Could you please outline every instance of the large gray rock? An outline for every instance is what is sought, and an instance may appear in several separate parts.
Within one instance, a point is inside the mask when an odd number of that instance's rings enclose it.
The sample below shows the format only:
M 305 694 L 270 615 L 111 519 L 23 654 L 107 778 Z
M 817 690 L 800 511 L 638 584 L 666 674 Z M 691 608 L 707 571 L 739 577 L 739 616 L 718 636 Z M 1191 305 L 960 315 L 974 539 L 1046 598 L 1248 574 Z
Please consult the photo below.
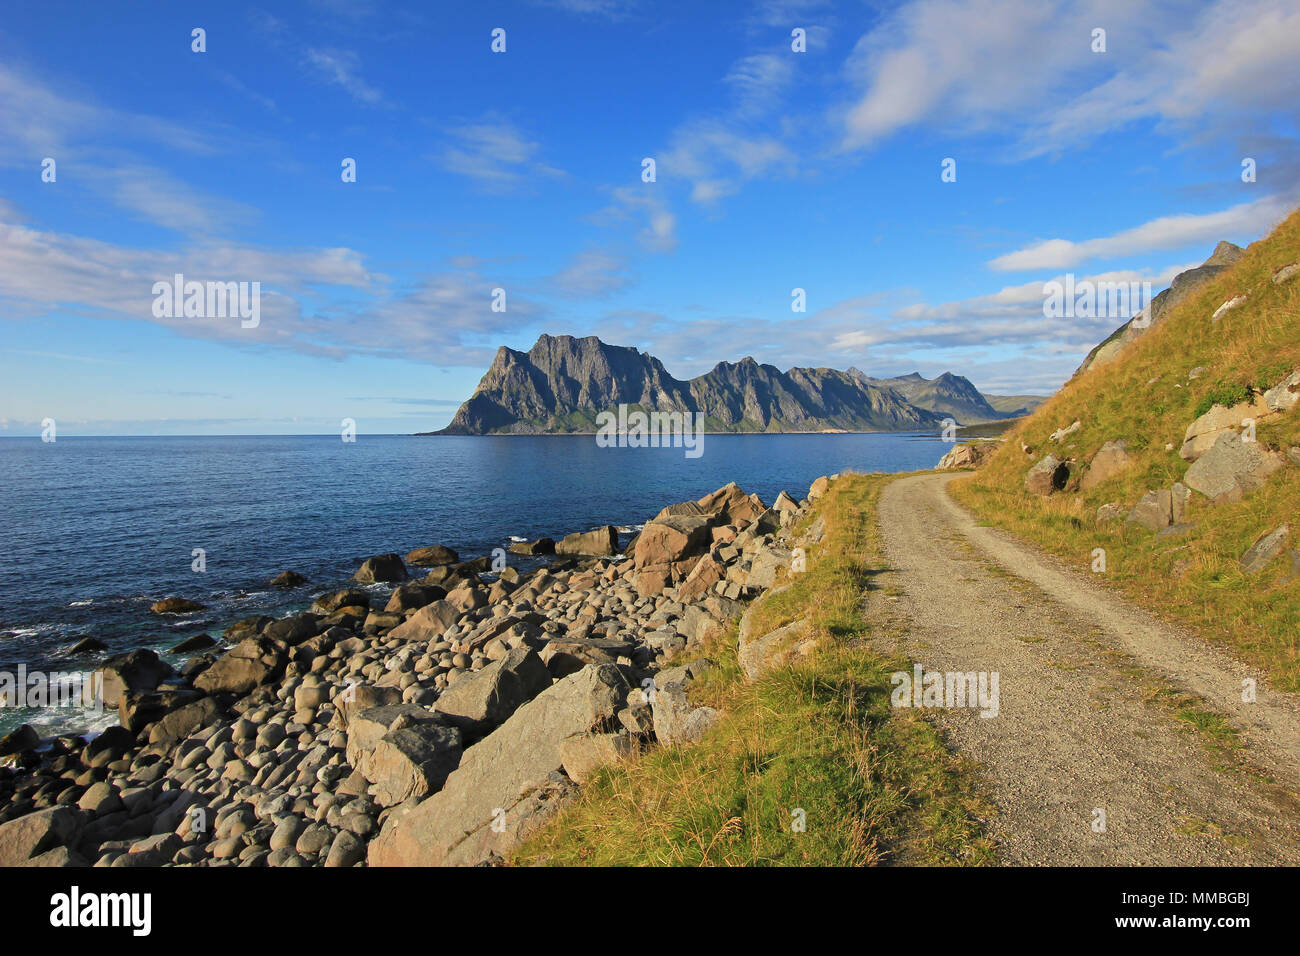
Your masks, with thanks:
M 401 557 L 395 553 L 373 556 L 364 561 L 361 567 L 354 575 L 354 580 L 360 583 L 387 583 L 405 581 L 409 576 Z
M 651 697 L 651 703 L 655 735 L 660 744 L 671 745 L 690 743 L 698 741 L 721 716 L 713 707 L 692 705 L 687 696 L 687 681 L 673 680 L 657 685 Z
M 637 752 L 639 744 L 637 739 L 626 733 L 619 734 L 609 733 L 571 736 L 562 741 L 560 751 L 564 771 L 575 783 L 584 784 L 600 767 L 617 762 Z
M 226 693 L 241 696 L 264 684 L 276 679 L 283 671 L 286 661 L 286 654 L 278 645 L 263 637 L 254 637 L 243 640 L 201 673 L 193 682 L 196 688 L 210 694 Z
M 405 559 L 407 563 L 420 566 L 436 566 L 456 563 L 460 560 L 457 551 L 442 545 L 434 545 L 428 547 L 418 548 L 410 552 Z
M 1026 475 L 1025 486 L 1029 492 L 1042 496 L 1047 496 L 1064 488 L 1069 478 L 1069 465 L 1049 454 L 1033 466 Z
M 28 724 L 24 723 L 0 738 L 0 758 L 27 751 L 33 750 L 41 744 L 39 734 Z
M 753 680 L 772 667 L 786 662 L 798 651 L 807 639 L 810 625 L 806 619 L 801 619 L 764 633 L 758 633 L 751 615 L 748 611 L 741 619 L 738 643 L 738 660 L 747 677 Z
M 401 640 L 425 642 L 439 638 L 459 618 L 461 611 L 452 603 L 444 598 L 435 601 L 419 609 L 404 622 L 391 630 L 387 636 Z
M 222 715 L 221 708 L 213 698 L 203 698 L 172 711 L 160 719 L 150 728 L 149 743 L 165 748 L 169 747 L 198 730 L 216 723 Z
M 433 705 L 450 723 L 461 728 L 473 736 L 482 735 L 504 722 L 522 705 L 532 699 L 552 684 L 551 673 L 539 655 L 530 649 L 521 647 L 510 650 L 506 656 L 459 680 L 447 688 Z
M 1161 489 L 1147 492 L 1128 514 L 1126 521 L 1156 532 L 1168 527 L 1173 523 L 1172 512 L 1172 492 L 1168 489 Z
M 59 806 L 18 817 L 0 826 L 0 867 L 11 867 L 32 865 L 36 859 L 49 851 L 74 845 L 82 828 L 83 819 L 79 810 L 66 806 Z
M 1080 484 L 1080 490 L 1086 492 L 1117 475 L 1130 464 L 1131 460 L 1126 450 L 1127 444 L 1122 440 L 1113 440 L 1105 443 L 1093 458 Z
M 412 798 L 421 799 L 440 790 L 449 774 L 459 765 L 462 754 L 462 736 L 457 728 L 434 723 L 421 723 L 389 731 L 370 748 L 361 754 L 356 768 L 371 785 L 370 792 L 379 806 L 393 806 Z
M 572 795 L 555 775 L 562 767 L 561 743 L 571 736 L 612 729 L 615 716 L 626 700 L 629 685 L 615 666 L 591 666 L 556 683 L 525 705 L 493 733 L 465 751 L 459 767 L 448 778 L 441 791 L 413 806 L 409 803 L 394 811 L 369 846 L 369 865 L 473 865 L 507 853 L 540 826 Z
M 1243 555 L 1239 562 L 1241 570 L 1247 574 L 1255 574 L 1265 569 L 1285 548 L 1289 534 L 1289 526 L 1284 524 L 1268 533 L 1261 535 Z
M 1184 477 L 1184 485 L 1216 502 L 1238 500 L 1245 494 L 1258 489 L 1266 478 L 1284 464 L 1283 458 L 1255 441 L 1245 442 L 1241 436 L 1231 432 L 1222 432 L 1213 446 L 1193 463 Z
M 1287 411 L 1300 401 L 1300 369 L 1297 369 L 1284 379 L 1281 383 L 1265 392 L 1263 398 L 1265 405 L 1271 410 L 1279 413 Z
M 790 572 L 793 551 L 779 547 L 767 547 L 757 552 L 753 557 L 745 585 L 752 588 L 769 589 L 774 587 L 778 574 L 782 571 Z
M 555 553 L 563 555 L 599 556 L 610 556 L 618 554 L 618 532 L 616 527 L 608 525 L 588 532 L 577 532 L 568 535 L 555 545 Z
M 154 651 L 146 649 L 139 649 L 111 657 L 95 671 L 91 687 L 101 680 L 100 693 L 105 707 L 117 708 L 124 691 L 152 691 L 163 681 L 175 676 L 175 671 L 170 665 L 160 659 Z
M 1243 426 L 1243 421 L 1249 419 L 1257 421 L 1271 417 L 1275 414 L 1266 403 L 1263 397 L 1229 407 L 1216 404 L 1190 424 L 1185 431 L 1185 437 L 1179 453 L 1184 460 L 1195 461 L 1211 448 L 1222 434 L 1235 431 Z

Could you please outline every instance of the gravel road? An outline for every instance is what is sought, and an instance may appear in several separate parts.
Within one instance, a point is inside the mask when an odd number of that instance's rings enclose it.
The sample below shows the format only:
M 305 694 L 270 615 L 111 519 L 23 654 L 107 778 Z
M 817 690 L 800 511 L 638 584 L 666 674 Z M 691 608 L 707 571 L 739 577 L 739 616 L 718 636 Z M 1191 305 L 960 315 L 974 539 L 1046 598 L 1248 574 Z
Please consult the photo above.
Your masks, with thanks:
M 1270 692 L 1262 675 L 1188 633 L 1158 620 L 1108 589 L 1094 575 L 1065 567 L 992 528 L 982 527 L 945 492 L 954 474 L 911 476 L 891 483 L 882 493 L 879 514 L 890 570 L 878 576 L 870 604 L 904 652 L 930 672 L 998 672 L 998 713 L 984 718 L 973 707 L 935 707 L 929 711 L 953 748 L 981 764 L 988 795 L 999 813 L 987 823 L 1006 863 L 1076 865 L 1300 864 L 1300 709 L 1294 696 Z M 1198 707 L 1225 716 L 1245 744 L 1230 756 L 1208 744 L 1209 736 L 1180 717 L 1169 699 L 1176 693 L 1192 694 Z M 1259 681 L 1255 703 L 1241 701 L 1245 678 Z

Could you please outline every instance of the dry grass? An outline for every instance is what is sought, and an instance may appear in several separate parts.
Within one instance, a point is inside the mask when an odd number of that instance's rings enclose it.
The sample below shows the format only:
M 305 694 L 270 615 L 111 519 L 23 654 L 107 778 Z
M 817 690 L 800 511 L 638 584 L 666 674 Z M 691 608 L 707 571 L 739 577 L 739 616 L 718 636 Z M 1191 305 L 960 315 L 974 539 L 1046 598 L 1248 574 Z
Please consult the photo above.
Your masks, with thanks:
M 1191 627 L 1266 672 L 1277 689 L 1300 691 L 1300 577 L 1293 577 L 1287 554 L 1259 575 L 1247 576 L 1238 567 L 1239 558 L 1258 536 L 1286 522 L 1300 535 L 1300 469 L 1290 465 L 1272 476 L 1262 490 L 1237 503 L 1214 505 L 1194 494 L 1188 518 L 1196 526 L 1187 536 L 1162 538 L 1122 522 L 1097 525 L 1096 508 L 1111 501 L 1131 506 L 1148 490 L 1165 488 L 1182 479 L 1189 465 L 1177 455 L 1186 429 L 1208 402 L 1272 386 L 1300 364 L 1300 278 L 1275 287 L 1270 276 L 1283 265 L 1300 260 L 1300 213 L 1295 213 L 1266 240 L 1252 245 L 1241 261 L 1188 298 L 1112 364 L 1078 377 L 1008 434 L 1006 444 L 981 471 L 950 486 L 954 495 L 989 523 L 1009 530 L 1082 567 L 1090 566 L 1094 547 L 1106 549 L 1106 580 L 1159 615 Z M 1045 501 L 1025 492 L 1023 481 L 1028 467 L 1048 452 L 1086 463 L 1107 440 L 1126 439 L 1135 464 L 1088 493 L 1062 493 Z M 1300 442 L 1300 411 L 1293 411 L 1257 428 L 1258 441 L 1281 452 Z M 1210 316 L 1223 302 L 1246 291 L 1251 298 L 1213 323 Z M 1049 433 L 1078 419 L 1083 427 L 1060 445 L 1048 442 Z M 1193 381 L 1188 374 L 1199 366 L 1206 370 Z

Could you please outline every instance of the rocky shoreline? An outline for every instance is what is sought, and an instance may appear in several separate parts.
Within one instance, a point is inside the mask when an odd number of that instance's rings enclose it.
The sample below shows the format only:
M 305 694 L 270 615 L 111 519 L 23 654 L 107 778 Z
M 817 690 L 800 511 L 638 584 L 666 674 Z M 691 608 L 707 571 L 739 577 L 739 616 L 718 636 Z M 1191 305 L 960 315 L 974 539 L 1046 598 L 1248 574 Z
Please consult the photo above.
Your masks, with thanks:
M 795 543 L 789 533 L 837 476 L 818 478 L 801 502 L 782 492 L 771 507 L 732 483 L 699 500 L 667 506 L 620 550 L 614 526 L 511 547 L 517 555 L 557 555 L 551 563 L 525 574 L 482 557 L 466 561 L 442 545 L 369 558 L 354 575 L 356 583 L 393 585 L 385 605 L 375 606 L 373 589 L 346 587 L 317 596 L 310 611 L 278 619 L 249 617 L 225 629 L 223 645 L 190 658 L 178 672 L 148 649 L 111 657 L 99 670 L 104 706 L 117 708 L 120 723 L 88 741 L 70 734 L 44 740 L 25 724 L 0 741 L 0 866 L 238 866 L 456 865 L 497 863 L 575 796 L 593 770 L 651 746 L 694 741 L 719 718 L 715 710 L 690 704 L 685 689 L 710 663 L 698 653 L 704 640 L 742 616 L 739 656 L 747 675 L 808 644 L 801 630 L 753 634 L 743 616 L 749 603 L 789 574 L 798 548 L 821 540 L 820 520 Z M 279 586 L 306 587 L 301 577 L 285 571 Z M 409 564 L 428 571 L 414 580 Z

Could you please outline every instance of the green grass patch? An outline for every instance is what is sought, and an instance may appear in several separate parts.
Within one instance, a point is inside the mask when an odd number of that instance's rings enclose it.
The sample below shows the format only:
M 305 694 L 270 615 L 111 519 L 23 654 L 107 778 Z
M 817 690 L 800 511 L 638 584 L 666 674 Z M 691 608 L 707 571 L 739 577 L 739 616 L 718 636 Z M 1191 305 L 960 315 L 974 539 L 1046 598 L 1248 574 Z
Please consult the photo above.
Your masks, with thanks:
M 764 600 L 755 613 L 765 629 L 808 616 L 819 645 L 815 653 L 748 683 L 735 658 L 736 629 L 705 647 L 716 667 L 690 688 L 694 700 L 718 707 L 724 716 L 701 741 L 691 745 L 653 748 L 636 758 L 602 769 L 585 784 L 578 801 L 515 853 L 515 864 L 588 865 L 791 865 L 851 866 L 895 863 L 977 865 L 997 862 L 980 821 L 993 811 L 974 789 L 975 767 L 949 753 L 933 727 L 914 711 L 890 707 L 890 673 L 910 669 L 912 662 L 872 650 L 863 606 L 873 575 L 883 568 L 874 506 L 886 476 L 844 476 L 818 504 L 827 528 L 823 543 L 809 550 L 808 571 L 794 577 L 789 588 Z

